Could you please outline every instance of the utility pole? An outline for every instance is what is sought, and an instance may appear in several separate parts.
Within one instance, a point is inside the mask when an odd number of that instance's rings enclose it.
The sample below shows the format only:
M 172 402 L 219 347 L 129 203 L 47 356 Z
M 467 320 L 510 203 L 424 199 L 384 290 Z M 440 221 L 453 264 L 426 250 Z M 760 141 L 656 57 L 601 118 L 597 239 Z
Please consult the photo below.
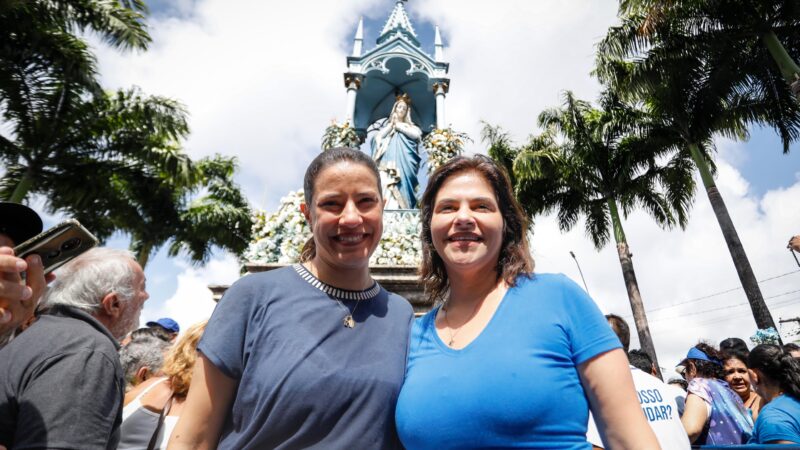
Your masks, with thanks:
M 585 289 L 588 295 L 589 293 L 588 287 L 587 285 L 580 266 L 576 256 L 573 251 L 569 251 L 570 254 L 575 261 L 585 288 Z

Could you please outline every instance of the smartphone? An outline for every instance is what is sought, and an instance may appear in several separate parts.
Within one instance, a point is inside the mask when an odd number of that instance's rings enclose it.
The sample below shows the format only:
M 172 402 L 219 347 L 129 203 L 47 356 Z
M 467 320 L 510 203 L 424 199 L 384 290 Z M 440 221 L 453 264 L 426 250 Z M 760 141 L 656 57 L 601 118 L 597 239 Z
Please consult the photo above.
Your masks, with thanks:
M 41 258 L 45 274 L 49 273 L 97 245 L 99 241 L 76 220 L 72 219 L 66 221 L 35 236 L 14 248 L 15 256 L 22 258 L 37 253 Z

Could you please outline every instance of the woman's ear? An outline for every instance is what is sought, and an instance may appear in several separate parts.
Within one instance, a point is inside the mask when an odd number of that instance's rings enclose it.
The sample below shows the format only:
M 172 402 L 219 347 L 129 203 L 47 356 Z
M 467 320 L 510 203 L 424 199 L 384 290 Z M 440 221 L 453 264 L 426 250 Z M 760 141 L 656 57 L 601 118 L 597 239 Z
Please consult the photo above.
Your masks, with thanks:
M 310 209 L 305 202 L 300 204 L 300 209 L 306 220 L 306 221 L 310 227 L 312 223 L 310 212 Z

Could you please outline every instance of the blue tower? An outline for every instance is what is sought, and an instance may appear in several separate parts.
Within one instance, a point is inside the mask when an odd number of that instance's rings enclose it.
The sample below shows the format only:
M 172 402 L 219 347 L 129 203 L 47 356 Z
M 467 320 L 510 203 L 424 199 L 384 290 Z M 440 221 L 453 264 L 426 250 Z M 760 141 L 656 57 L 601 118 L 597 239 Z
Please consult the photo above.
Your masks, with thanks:
M 389 115 L 397 96 L 405 94 L 411 99 L 411 118 L 425 134 L 436 128 L 442 129 L 447 127 L 445 120 L 445 99 L 449 89 L 448 64 L 444 60 L 442 39 L 438 27 L 435 31 L 435 51 L 433 56 L 424 52 L 404 7 L 404 0 L 398 0 L 384 26 L 374 48 L 363 52 L 363 19 L 359 21 L 354 41 L 352 54 L 347 57 L 347 70 L 344 74 L 344 83 L 347 90 L 347 103 L 346 118 L 363 138 L 372 125 Z

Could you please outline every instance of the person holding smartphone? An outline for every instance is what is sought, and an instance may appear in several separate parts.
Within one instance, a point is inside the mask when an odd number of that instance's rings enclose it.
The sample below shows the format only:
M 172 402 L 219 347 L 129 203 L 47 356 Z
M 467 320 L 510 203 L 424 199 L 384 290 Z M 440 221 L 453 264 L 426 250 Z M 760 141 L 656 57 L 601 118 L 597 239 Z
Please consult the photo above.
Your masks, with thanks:
M 0 202 L 0 347 L 6 344 L 17 328 L 31 318 L 48 282 L 55 278 L 51 275 L 45 277 L 41 261 L 38 255 L 31 255 L 24 259 L 15 256 L 13 248 L 17 245 L 40 233 L 43 227 L 42 220 L 34 210 L 22 204 L 7 202 Z M 24 282 L 21 273 L 25 273 Z

